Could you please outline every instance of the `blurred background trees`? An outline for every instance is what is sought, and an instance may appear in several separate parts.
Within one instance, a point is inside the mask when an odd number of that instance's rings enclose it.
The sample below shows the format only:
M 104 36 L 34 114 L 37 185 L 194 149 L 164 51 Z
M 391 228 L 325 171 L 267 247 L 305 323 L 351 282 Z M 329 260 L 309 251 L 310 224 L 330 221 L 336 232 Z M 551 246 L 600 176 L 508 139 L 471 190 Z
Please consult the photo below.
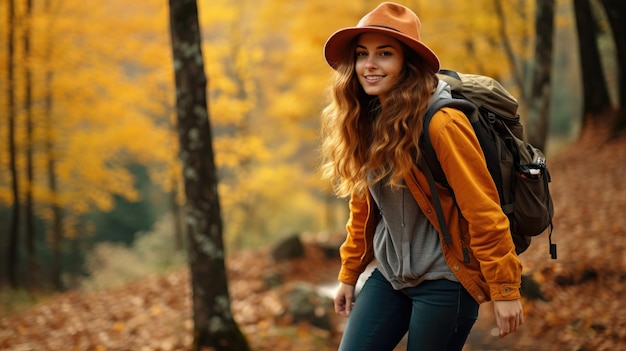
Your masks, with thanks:
M 155 251 L 173 257 L 182 246 L 180 207 L 184 201 L 175 118 L 175 93 L 169 35 L 167 4 L 156 0 L 133 2 L 114 0 L 103 2 L 31 0 L 8 0 L 0 3 L 0 199 L 0 286 L 22 287 L 29 290 L 74 288 L 95 266 L 93 258 L 112 257 L 95 248 L 105 241 L 109 247 L 132 247 L 158 223 L 170 225 L 171 251 Z M 330 71 L 322 57 L 323 42 L 336 29 L 353 25 L 379 1 L 344 1 L 318 0 L 284 1 L 219 0 L 198 3 L 204 58 L 210 80 L 207 93 L 213 133 L 226 247 L 234 249 L 258 245 L 290 232 L 342 231 L 346 215 L 345 203 L 329 195 L 317 175 L 319 110 L 323 107 Z M 437 1 L 409 0 L 400 2 L 413 8 L 422 19 L 423 39 L 439 56 L 444 68 L 490 75 L 499 79 L 520 98 L 529 136 L 544 141 L 549 154 L 580 133 L 591 96 L 602 90 L 586 90 L 588 78 L 606 88 L 608 99 L 604 99 L 602 108 L 613 109 L 624 106 L 623 37 L 623 2 L 606 0 L 515 0 Z M 581 54 L 597 46 L 599 62 L 590 64 Z M 538 32 L 539 24 L 552 19 L 554 33 Z M 587 3 L 591 11 L 574 11 Z M 586 69 L 596 70 L 584 79 Z M 543 105 L 529 103 L 543 98 Z M 551 56 L 539 53 L 543 46 Z

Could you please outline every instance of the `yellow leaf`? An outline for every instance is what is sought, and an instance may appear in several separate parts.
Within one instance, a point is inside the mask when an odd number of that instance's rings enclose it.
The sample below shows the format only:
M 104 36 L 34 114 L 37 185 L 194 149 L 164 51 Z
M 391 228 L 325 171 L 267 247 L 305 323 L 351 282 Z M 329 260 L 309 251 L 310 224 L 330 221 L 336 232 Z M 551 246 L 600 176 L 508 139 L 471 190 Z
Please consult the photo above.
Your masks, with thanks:
M 120 332 L 124 330 L 125 326 L 126 325 L 122 322 L 116 322 L 114 325 L 113 329 L 118 332 Z
M 21 324 L 17 326 L 17 330 L 20 334 L 24 334 L 25 333 L 27 329 L 22 325 Z

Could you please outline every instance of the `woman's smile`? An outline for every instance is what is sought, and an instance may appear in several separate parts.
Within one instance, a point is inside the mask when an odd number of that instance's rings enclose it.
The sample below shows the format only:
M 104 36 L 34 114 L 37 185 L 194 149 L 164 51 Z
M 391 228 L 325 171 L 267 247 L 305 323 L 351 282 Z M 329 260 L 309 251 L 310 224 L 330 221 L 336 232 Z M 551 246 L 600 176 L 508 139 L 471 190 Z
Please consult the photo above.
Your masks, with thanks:
M 366 75 L 365 78 L 368 82 L 375 83 L 379 81 L 385 77 L 381 75 Z

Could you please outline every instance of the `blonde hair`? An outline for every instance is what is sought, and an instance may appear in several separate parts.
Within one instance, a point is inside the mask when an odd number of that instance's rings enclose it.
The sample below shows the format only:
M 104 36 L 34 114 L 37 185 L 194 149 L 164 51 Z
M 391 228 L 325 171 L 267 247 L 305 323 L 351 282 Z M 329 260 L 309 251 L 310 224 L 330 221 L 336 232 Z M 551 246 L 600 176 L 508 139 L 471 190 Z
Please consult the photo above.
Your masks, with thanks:
M 377 97 L 369 96 L 364 92 L 356 76 L 354 57 L 355 39 L 343 62 L 336 67 L 333 84 L 330 93 L 330 102 L 322 112 L 322 177 L 330 181 L 336 194 L 341 197 L 346 197 L 352 194 L 363 196 L 370 185 L 388 177 L 390 186 L 400 187 L 402 178 L 408 175 L 420 157 L 419 138 L 423 128 L 422 117 L 429 99 L 437 85 L 437 78 L 414 52 L 404 45 L 405 59 L 402 79 L 388 94 L 382 105 Z M 369 172 L 374 176 L 368 181 Z

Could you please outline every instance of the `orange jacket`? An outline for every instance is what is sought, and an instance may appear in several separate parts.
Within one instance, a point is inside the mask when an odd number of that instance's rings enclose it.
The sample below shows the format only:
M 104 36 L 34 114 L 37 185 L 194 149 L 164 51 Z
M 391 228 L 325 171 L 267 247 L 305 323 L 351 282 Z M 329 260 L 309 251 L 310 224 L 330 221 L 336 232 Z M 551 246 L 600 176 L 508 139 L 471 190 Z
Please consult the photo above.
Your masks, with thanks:
M 444 108 L 436 113 L 430 124 L 429 132 L 433 146 L 449 184 L 454 190 L 458 207 L 447 188 L 437 184 L 444 215 L 452 238 L 452 244 L 444 244 L 439 224 L 431 199 L 430 189 L 425 174 L 416 166 L 405 180 L 408 188 L 423 212 L 439 233 L 443 254 L 448 265 L 459 281 L 478 303 L 494 300 L 511 300 L 520 298 L 521 273 L 522 267 L 514 248 L 509 229 L 509 221 L 500 208 L 497 190 L 485 165 L 485 159 L 469 121 L 459 110 Z M 352 196 L 349 203 L 350 217 L 346 226 L 347 238 L 340 248 L 341 266 L 338 279 L 342 282 L 354 285 L 359 276 L 373 259 L 373 236 L 380 216 L 372 197 L 368 192 L 364 197 Z M 469 250 L 469 263 L 464 263 L 463 248 Z

